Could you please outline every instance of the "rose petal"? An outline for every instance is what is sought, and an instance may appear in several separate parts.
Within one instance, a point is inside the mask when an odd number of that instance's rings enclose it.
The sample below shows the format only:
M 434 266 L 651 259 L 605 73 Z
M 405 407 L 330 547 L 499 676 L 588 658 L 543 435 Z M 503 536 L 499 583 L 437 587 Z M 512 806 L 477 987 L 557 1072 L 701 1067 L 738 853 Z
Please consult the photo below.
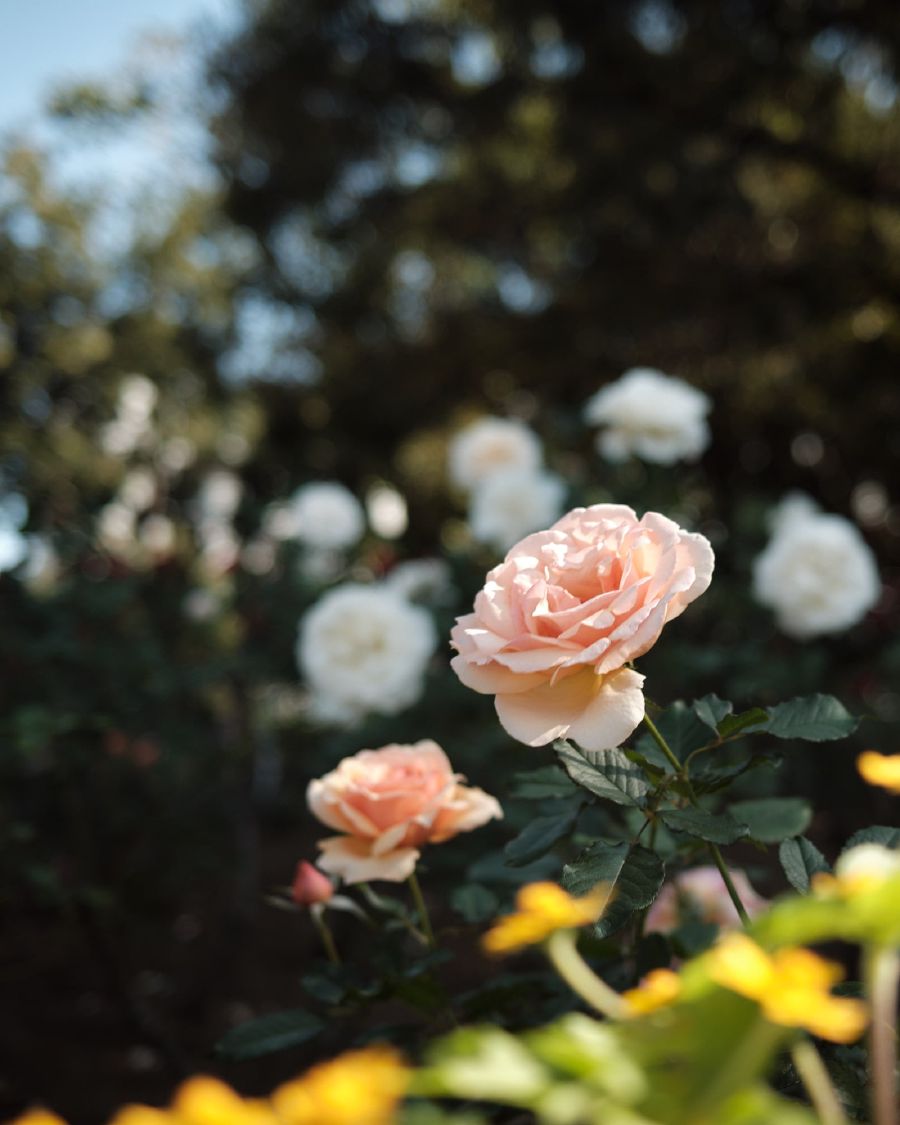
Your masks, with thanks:
M 545 745 L 557 738 L 569 735 L 587 749 L 603 749 L 617 746 L 631 734 L 643 717 L 644 707 L 641 689 L 644 677 L 629 669 L 601 678 L 590 669 L 585 670 L 521 694 L 498 694 L 496 700 L 497 713 L 501 723 L 511 736 L 531 746 Z
M 377 880 L 403 882 L 412 874 L 420 854 L 416 848 L 400 848 L 378 855 L 372 853 L 370 841 L 350 836 L 325 838 L 317 843 L 322 853 L 317 864 L 321 870 L 340 877 L 348 884 Z

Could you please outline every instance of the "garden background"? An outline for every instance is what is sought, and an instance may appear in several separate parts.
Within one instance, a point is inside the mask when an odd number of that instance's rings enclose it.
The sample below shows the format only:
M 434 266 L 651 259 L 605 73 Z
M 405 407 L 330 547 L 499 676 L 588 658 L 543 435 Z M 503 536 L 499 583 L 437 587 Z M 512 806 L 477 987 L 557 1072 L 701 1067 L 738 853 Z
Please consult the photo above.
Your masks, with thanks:
M 322 832 L 305 810 L 305 785 L 359 748 L 435 737 L 468 779 L 504 801 L 512 772 L 543 765 L 542 751 L 514 745 L 497 725 L 490 700 L 465 690 L 449 670 L 448 632 L 501 554 L 471 535 L 465 496 L 447 475 L 452 437 L 481 414 L 522 420 L 539 436 L 547 466 L 565 481 L 567 505 L 610 501 L 663 512 L 711 539 L 718 563 L 710 592 L 642 663 L 650 698 L 662 704 L 715 692 L 745 706 L 827 691 L 866 718 L 852 744 L 781 747 L 782 768 L 748 773 L 742 795 L 802 795 L 817 812 L 807 833 L 827 855 L 864 823 L 891 824 L 890 798 L 866 790 L 852 767 L 856 749 L 896 750 L 900 661 L 900 380 L 900 107 L 896 98 L 900 13 L 893 3 L 516 0 L 267 0 L 237 9 L 224 27 L 150 40 L 118 72 L 56 90 L 39 127 L 7 131 L 0 188 L 0 481 L 3 521 L 0 838 L 5 1017 L 0 1027 L 0 1109 L 7 1115 L 40 1098 L 76 1122 L 102 1121 L 123 1101 L 162 1101 L 182 1074 L 212 1069 L 246 1092 L 262 1091 L 345 1041 L 339 1028 L 313 1046 L 246 1063 L 213 1056 L 213 1044 L 248 1017 L 305 1005 L 300 978 L 319 947 L 309 919 L 269 903 Z M 381 582 L 405 561 L 440 558 L 449 566 L 443 585 L 425 596 L 440 639 L 419 699 L 397 712 L 338 726 L 317 719 L 296 656 L 298 622 L 326 590 L 345 581 Z M 803 640 L 786 635 L 753 596 L 753 563 L 768 543 L 772 510 L 795 489 L 857 524 L 877 559 L 883 590 L 877 606 L 850 630 Z M 711 443 L 698 461 L 669 466 L 603 458 L 582 409 L 598 389 L 639 365 L 674 374 L 710 396 Z M 466 949 L 479 929 L 447 900 L 449 873 L 469 869 L 501 904 L 527 872 L 482 862 L 523 825 L 512 805 L 505 820 L 429 855 L 421 880 L 438 922 Z M 339 480 L 367 505 L 366 536 L 343 556 L 317 557 L 273 517 L 303 483 Z M 731 850 L 764 895 L 784 889 L 772 855 L 748 845 Z M 334 925 L 339 943 L 363 952 L 369 939 L 350 915 Z M 464 990 L 490 970 L 468 958 L 451 985 Z M 402 1028 L 408 1017 L 394 997 L 374 1017 Z

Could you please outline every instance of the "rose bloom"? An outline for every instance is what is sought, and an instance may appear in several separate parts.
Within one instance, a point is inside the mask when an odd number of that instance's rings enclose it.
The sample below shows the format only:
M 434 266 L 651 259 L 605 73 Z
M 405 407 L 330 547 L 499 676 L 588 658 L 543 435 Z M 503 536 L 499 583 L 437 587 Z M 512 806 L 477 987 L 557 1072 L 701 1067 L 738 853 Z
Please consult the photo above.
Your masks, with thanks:
M 393 714 L 416 702 L 421 693 L 427 667 L 438 640 L 429 612 L 408 602 L 387 587 L 346 584 L 326 593 L 301 619 L 297 648 L 298 664 L 312 692 L 314 709 L 322 719 L 350 724 L 369 712 Z
M 588 423 L 606 427 L 597 439 L 597 450 L 608 459 L 619 463 L 634 455 L 652 463 L 671 464 L 683 459 L 695 460 L 709 445 L 709 429 L 705 418 L 712 404 L 707 396 L 682 380 L 654 369 L 641 367 L 630 369 L 618 380 L 600 389 L 585 405 L 584 416 Z
M 453 484 L 464 491 L 470 491 L 497 471 L 507 469 L 533 470 L 538 468 L 543 460 L 540 442 L 536 434 L 521 422 L 497 417 L 486 417 L 474 422 L 455 435 L 449 446 L 449 475 Z
M 775 611 L 777 625 L 784 633 L 798 640 L 846 630 L 858 623 L 879 600 L 881 585 L 874 555 L 855 525 L 843 517 L 819 512 L 811 502 L 792 495 L 777 509 L 773 518 L 774 532 L 768 545 L 753 563 L 753 587 L 756 600 Z
M 739 927 L 742 923 L 717 868 L 711 865 L 691 868 L 665 884 L 648 912 L 645 925 L 647 931 L 670 932 L 689 920 L 696 919 L 725 928 Z M 767 907 L 768 902 L 756 893 L 745 874 L 739 870 L 731 870 L 730 874 L 738 894 L 749 916 L 754 917 Z
M 357 543 L 365 533 L 365 518 L 362 506 L 353 493 L 339 482 L 310 482 L 300 487 L 295 493 L 289 510 L 293 518 L 296 536 L 302 542 L 310 547 L 322 549 L 346 549 Z
M 557 475 L 535 469 L 505 469 L 492 474 L 474 490 L 469 518 L 472 535 L 477 541 L 492 545 L 501 553 L 530 532 L 538 530 L 559 517 L 566 491 L 566 485 Z
M 423 844 L 444 842 L 461 832 L 469 831 L 503 815 L 497 800 L 480 789 L 462 785 L 463 777 L 454 773 L 444 752 L 434 741 L 424 740 L 412 745 L 389 745 L 377 750 L 364 750 L 343 760 L 334 771 L 310 783 L 306 797 L 311 811 L 322 822 L 344 834 L 320 841 L 319 868 L 352 884 L 375 879 L 400 882 L 412 874 Z
M 666 622 L 678 616 L 710 583 L 714 562 L 712 549 L 703 535 L 688 533 L 664 516 L 649 512 L 639 520 L 629 507 L 603 504 L 571 511 L 549 529 L 527 537 L 510 549 L 503 562 L 491 570 L 470 614 L 458 618 L 450 639 L 458 653 L 451 664 L 462 682 L 480 693 L 494 694 L 498 719 L 510 735 L 527 745 L 540 746 L 568 736 L 590 751 L 619 746 L 634 730 L 644 716 L 643 676 L 624 666 L 651 649 Z

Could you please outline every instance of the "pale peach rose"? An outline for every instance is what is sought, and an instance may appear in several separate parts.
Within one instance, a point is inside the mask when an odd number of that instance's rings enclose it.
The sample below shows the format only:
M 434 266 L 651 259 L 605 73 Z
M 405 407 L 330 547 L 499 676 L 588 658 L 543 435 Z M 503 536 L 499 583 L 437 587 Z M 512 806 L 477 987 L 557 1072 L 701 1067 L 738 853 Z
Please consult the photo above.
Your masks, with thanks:
M 725 928 L 736 928 L 742 924 L 717 867 L 709 865 L 689 869 L 665 884 L 648 912 L 645 925 L 646 931 L 669 932 L 693 918 Z M 730 874 L 736 890 L 749 916 L 754 918 L 767 907 L 768 901 L 757 894 L 745 874 L 739 870 L 731 870 Z
M 628 506 L 603 504 L 571 511 L 548 530 L 528 536 L 509 550 L 504 561 L 490 572 L 470 614 L 458 618 L 450 639 L 457 652 L 451 664 L 462 682 L 480 693 L 494 694 L 498 719 L 510 735 L 527 745 L 540 746 L 567 736 L 589 751 L 618 747 L 634 730 L 644 717 L 643 676 L 625 665 L 650 650 L 666 623 L 679 615 L 710 583 L 714 562 L 711 546 L 702 535 L 686 532 L 669 519 L 652 511 L 639 519 Z
M 307 798 L 310 809 L 321 822 L 346 834 L 319 841 L 321 869 L 352 884 L 375 879 L 400 882 L 412 874 L 424 843 L 439 843 L 503 815 L 498 802 L 482 790 L 461 784 L 464 779 L 453 771 L 444 751 L 433 741 L 424 740 L 412 745 L 389 745 L 377 750 L 364 750 L 343 760 L 334 771 L 309 783 Z

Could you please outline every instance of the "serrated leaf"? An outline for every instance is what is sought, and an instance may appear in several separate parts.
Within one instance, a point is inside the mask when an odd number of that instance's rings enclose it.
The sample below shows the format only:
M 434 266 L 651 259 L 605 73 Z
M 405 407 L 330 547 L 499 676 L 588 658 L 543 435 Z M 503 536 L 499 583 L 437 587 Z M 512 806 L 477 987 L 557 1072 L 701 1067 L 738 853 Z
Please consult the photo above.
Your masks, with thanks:
M 518 772 L 513 777 L 512 796 L 524 799 L 536 799 L 561 798 L 572 796 L 576 791 L 576 787 L 564 770 L 554 764 L 531 771 Z
M 808 802 L 800 798 L 762 798 L 737 802 L 729 806 L 729 812 L 738 820 L 748 825 L 750 838 L 765 843 L 779 843 L 788 838 L 800 835 L 806 830 L 812 818 L 812 810 Z
M 720 699 L 713 693 L 693 702 L 692 708 L 697 718 L 715 733 L 719 734 L 719 723 L 733 712 L 733 706 L 731 702 Z
M 276 1013 L 248 1021 L 230 1030 L 218 1042 L 215 1049 L 218 1054 L 236 1060 L 255 1058 L 290 1048 L 307 1041 L 322 1031 L 325 1025 L 319 1017 L 303 1009 L 297 1009 Z
M 496 915 L 499 907 L 499 898 L 489 888 L 473 883 L 455 888 L 451 895 L 451 904 L 454 910 L 462 916 L 467 922 L 480 923 Z
M 718 733 L 721 739 L 733 737 L 740 733 L 762 733 L 769 720 L 769 712 L 761 708 L 757 707 L 737 714 L 731 714 L 723 718 L 718 727 Z
M 520 834 L 508 842 L 504 848 L 505 861 L 508 865 L 519 867 L 528 864 L 544 855 L 563 837 L 571 833 L 582 805 L 577 804 L 561 813 L 536 818 L 529 822 Z
M 894 850 L 900 849 L 900 828 L 894 828 L 883 826 L 871 826 L 855 832 L 845 844 L 844 851 L 864 843 L 875 843 Z
M 587 894 L 596 884 L 603 882 L 611 886 L 610 900 L 594 930 L 596 937 L 605 938 L 620 929 L 635 912 L 648 906 L 653 902 L 664 879 L 665 871 L 662 861 L 656 853 L 640 845 L 630 845 L 626 842 L 611 844 L 601 841 L 594 844 L 572 863 L 563 869 L 562 884 L 573 895 Z
M 649 788 L 649 784 L 640 766 L 631 761 L 619 748 L 592 752 L 584 751 L 565 741 L 555 743 L 554 748 L 569 777 L 579 786 L 596 795 L 625 806 L 638 807 L 642 806 Z
M 808 893 L 812 876 L 818 873 L 830 871 L 830 867 L 824 856 L 809 840 L 802 836 L 784 840 L 779 847 L 779 859 L 788 881 L 799 893 Z
M 769 719 L 763 728 L 769 733 L 779 738 L 818 741 L 834 740 L 845 737 L 854 731 L 858 725 L 858 720 L 848 712 L 840 701 L 829 695 L 816 694 L 808 697 L 799 697 L 771 708 L 769 712 Z
M 670 828 L 712 843 L 726 845 L 748 835 L 750 830 L 748 825 L 737 820 L 729 813 L 713 814 L 702 809 L 686 808 L 663 810 L 659 813 L 660 819 Z

